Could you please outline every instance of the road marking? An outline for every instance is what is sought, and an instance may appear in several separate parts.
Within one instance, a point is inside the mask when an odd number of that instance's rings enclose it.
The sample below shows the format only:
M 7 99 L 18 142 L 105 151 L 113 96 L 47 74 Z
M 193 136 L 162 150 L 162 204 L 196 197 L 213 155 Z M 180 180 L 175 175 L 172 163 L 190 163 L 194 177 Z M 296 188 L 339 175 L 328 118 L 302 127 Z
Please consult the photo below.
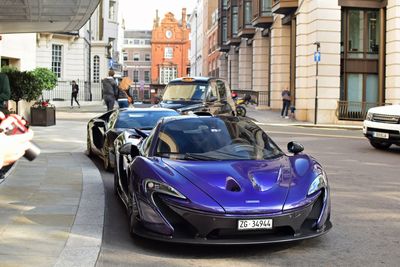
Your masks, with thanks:
M 366 139 L 365 137 L 355 136 L 338 135 L 322 134 L 305 133 L 301 133 L 295 132 L 296 133 L 290 132 L 292 133 L 277 131 L 268 131 L 268 130 L 265 132 L 270 133 L 282 134 L 291 135 L 297 135 L 312 136 L 321 137 L 338 138 L 355 139 Z

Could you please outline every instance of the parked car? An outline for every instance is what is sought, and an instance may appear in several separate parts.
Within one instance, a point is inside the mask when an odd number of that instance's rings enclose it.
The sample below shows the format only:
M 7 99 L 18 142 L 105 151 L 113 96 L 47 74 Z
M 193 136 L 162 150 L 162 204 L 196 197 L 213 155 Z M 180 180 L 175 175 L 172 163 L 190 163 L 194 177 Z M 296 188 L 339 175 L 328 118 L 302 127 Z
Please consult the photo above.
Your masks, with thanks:
M 400 105 L 387 105 L 389 106 L 376 107 L 369 109 L 365 121 L 364 119 L 363 131 L 364 135 L 369 139 L 370 143 L 374 148 L 381 149 L 387 149 L 393 144 L 400 145 Z
M 175 111 L 170 109 L 158 109 L 150 108 L 144 109 L 129 108 L 125 109 L 116 109 L 103 114 L 90 120 L 87 126 L 87 151 L 89 155 L 99 155 L 103 160 L 105 170 L 110 170 L 115 166 L 113 166 L 115 154 L 114 149 L 114 142 L 117 136 L 124 130 L 135 128 L 143 130 L 152 130 L 159 119 L 165 116 L 176 116 L 180 114 Z
M 288 143 L 288 151 L 294 155 L 286 155 L 270 138 L 266 133 L 249 119 L 230 116 L 181 116 L 162 118 L 148 136 L 135 145 L 128 142 L 119 148 L 119 154 L 132 158 L 126 175 L 116 175 L 114 180 L 116 192 L 124 204 L 129 214 L 129 228 L 131 233 L 148 238 L 163 241 L 202 244 L 247 244 L 284 242 L 318 237 L 331 229 L 330 214 L 330 192 L 327 177 L 322 167 L 314 158 L 302 153 L 303 146 L 295 142 Z
M 173 80 L 167 85 L 161 100 L 157 106 L 161 107 L 174 109 L 183 114 L 187 114 L 191 112 L 208 112 L 214 115 L 221 114 L 234 115 L 235 109 L 235 104 L 231 96 L 231 92 L 228 83 L 222 79 L 205 77 L 198 77 L 194 78 L 181 78 Z

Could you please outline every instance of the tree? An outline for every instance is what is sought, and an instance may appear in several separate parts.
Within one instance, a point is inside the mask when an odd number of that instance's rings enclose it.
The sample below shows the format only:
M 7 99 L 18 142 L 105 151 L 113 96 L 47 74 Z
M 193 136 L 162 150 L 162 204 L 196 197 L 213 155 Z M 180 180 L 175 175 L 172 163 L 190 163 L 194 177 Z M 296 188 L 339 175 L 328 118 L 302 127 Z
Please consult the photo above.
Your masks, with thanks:
M 16 102 L 17 109 L 16 111 L 18 114 L 18 102 L 21 100 L 25 100 L 29 102 L 37 99 L 42 93 L 42 85 L 31 72 L 26 71 L 22 72 L 14 68 L 8 67 L 3 67 L 2 72 L 7 74 L 9 80 L 11 91 L 11 97 L 10 99 Z
M 37 68 L 33 70 L 32 73 L 37 81 L 38 82 L 38 86 L 43 90 L 52 90 L 57 84 L 57 77 L 50 69 L 44 68 Z

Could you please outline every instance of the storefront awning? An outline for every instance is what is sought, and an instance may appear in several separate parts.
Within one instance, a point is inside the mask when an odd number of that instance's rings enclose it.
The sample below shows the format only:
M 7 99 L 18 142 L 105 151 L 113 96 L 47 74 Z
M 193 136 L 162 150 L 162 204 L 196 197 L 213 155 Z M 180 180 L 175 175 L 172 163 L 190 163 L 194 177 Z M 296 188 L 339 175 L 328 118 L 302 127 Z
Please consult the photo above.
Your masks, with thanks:
M 100 0 L 36 0 L 32 1 L 26 0 L 0 0 L 0 33 L 16 33 L 39 32 L 70 32 L 79 30 L 87 21 L 100 2 Z

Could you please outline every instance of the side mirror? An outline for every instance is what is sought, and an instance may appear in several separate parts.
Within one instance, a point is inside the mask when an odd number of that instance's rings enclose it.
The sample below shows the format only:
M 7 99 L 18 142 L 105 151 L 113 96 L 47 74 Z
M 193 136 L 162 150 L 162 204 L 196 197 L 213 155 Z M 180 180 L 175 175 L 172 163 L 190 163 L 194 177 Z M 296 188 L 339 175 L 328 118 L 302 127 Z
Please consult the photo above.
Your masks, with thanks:
M 137 146 L 133 145 L 130 143 L 125 143 L 119 150 L 120 154 L 128 156 L 129 155 L 133 157 L 133 158 L 140 155 L 139 150 Z
M 97 120 L 93 122 L 94 126 L 95 126 L 99 128 L 105 127 L 105 122 L 102 120 Z
M 294 154 L 296 155 L 303 151 L 304 150 L 304 146 L 296 142 L 293 141 L 288 143 L 287 148 L 289 152 Z

